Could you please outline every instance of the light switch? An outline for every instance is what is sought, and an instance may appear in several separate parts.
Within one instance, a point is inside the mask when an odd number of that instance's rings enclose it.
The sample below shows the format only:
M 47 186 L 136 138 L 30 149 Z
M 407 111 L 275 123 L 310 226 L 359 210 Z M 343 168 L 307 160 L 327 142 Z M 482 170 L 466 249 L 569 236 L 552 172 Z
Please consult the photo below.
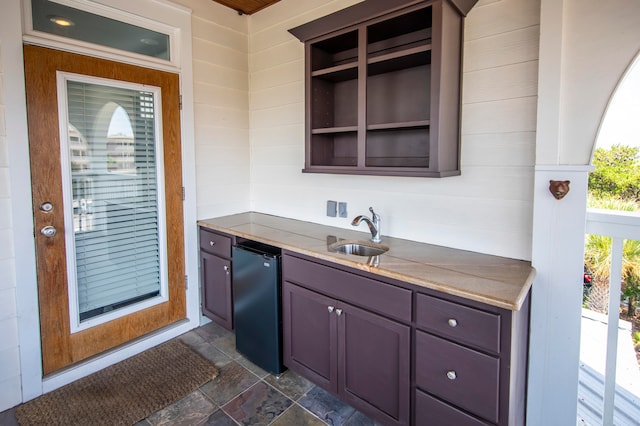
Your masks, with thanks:
M 339 202 L 338 205 L 338 213 L 339 217 L 344 218 L 346 218 L 348 214 L 347 211 L 347 203 L 345 202 Z
M 337 204 L 336 201 L 328 200 L 327 203 L 326 212 L 327 216 L 332 217 L 336 217 L 337 208 Z

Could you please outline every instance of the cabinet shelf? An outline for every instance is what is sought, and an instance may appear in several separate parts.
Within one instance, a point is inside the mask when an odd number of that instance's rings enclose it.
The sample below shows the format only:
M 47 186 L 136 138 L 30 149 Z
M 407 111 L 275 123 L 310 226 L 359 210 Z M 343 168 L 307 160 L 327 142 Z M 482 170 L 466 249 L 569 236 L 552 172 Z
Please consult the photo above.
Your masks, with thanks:
M 334 127 L 320 128 L 312 129 L 312 134 L 330 134 L 341 133 L 356 132 L 357 130 L 357 126 L 346 126 L 342 127 Z
M 411 48 L 426 45 L 430 45 L 432 42 L 432 31 L 431 27 L 424 27 L 423 29 L 408 33 L 403 33 L 397 36 L 393 36 L 387 39 L 376 41 L 369 40 L 367 47 L 367 53 L 369 57 L 373 57 L 395 52 L 411 49 Z
M 421 128 L 428 128 L 430 125 L 430 120 L 417 120 L 419 121 L 397 122 L 389 123 L 371 124 L 367 125 L 367 130 L 381 130 L 398 129 Z
M 318 70 L 312 72 L 312 77 L 317 78 L 322 78 L 322 79 L 334 82 L 346 81 L 349 80 L 356 79 L 358 72 L 357 63 L 348 63 Z
M 409 68 L 427 65 L 431 64 L 431 45 L 425 45 L 416 47 L 409 49 L 386 54 L 370 58 L 368 61 L 368 75 L 370 76 L 402 70 Z

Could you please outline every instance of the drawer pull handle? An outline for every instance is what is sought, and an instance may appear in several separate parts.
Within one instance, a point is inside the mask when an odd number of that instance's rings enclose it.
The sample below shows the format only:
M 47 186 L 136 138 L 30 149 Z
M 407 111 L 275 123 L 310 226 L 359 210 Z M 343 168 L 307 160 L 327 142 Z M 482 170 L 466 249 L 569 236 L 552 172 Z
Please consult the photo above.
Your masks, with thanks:
M 327 308 L 329 313 L 333 313 L 333 312 L 335 308 L 334 306 L 328 306 L 328 308 Z
M 336 314 L 339 316 L 341 316 L 343 311 L 342 309 L 336 309 Z
M 209 243 L 212 248 L 216 243 L 214 242 L 216 241 L 210 241 Z
M 453 380 L 455 380 L 457 377 L 457 375 L 455 371 L 451 370 L 446 373 L 448 379 Z
M 448 320 L 448 325 L 453 328 L 457 327 L 458 323 L 456 319 L 452 318 Z

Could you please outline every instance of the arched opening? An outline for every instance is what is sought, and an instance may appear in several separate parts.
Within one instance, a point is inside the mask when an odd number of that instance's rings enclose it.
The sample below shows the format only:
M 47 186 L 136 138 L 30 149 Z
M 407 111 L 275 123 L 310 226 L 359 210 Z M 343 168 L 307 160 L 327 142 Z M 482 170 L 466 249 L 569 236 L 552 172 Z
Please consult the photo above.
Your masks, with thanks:
M 640 54 L 639 54 L 622 77 L 617 87 L 612 96 L 601 123 L 594 149 L 601 148 L 608 148 L 615 144 L 634 146 L 640 146 Z
M 588 424 L 626 424 L 640 415 L 640 309 L 640 240 L 638 232 L 640 225 L 640 55 L 638 55 L 620 80 L 610 100 L 601 123 L 592 155 L 592 164 L 596 167 L 589 177 L 589 217 L 598 214 L 600 223 L 611 222 L 612 226 L 596 229 L 587 221 L 587 234 L 585 238 L 585 274 L 583 280 L 583 308 L 582 312 L 578 420 Z

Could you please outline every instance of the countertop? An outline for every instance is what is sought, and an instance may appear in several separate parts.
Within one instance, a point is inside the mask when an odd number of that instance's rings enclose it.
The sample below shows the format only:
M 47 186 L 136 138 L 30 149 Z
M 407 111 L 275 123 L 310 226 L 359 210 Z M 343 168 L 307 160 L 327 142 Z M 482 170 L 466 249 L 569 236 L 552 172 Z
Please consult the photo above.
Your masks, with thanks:
M 210 229 L 276 246 L 284 249 L 412 284 L 514 311 L 520 310 L 534 279 L 535 271 L 530 262 L 389 237 L 382 235 L 382 244 L 390 248 L 387 252 L 379 256 L 377 265 L 371 265 L 369 258 L 330 251 L 328 246 L 337 239 L 368 241 L 370 234 L 367 227 L 362 224 L 367 233 L 254 212 L 248 212 L 223 217 L 199 220 L 197 225 Z

